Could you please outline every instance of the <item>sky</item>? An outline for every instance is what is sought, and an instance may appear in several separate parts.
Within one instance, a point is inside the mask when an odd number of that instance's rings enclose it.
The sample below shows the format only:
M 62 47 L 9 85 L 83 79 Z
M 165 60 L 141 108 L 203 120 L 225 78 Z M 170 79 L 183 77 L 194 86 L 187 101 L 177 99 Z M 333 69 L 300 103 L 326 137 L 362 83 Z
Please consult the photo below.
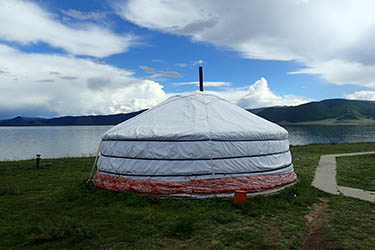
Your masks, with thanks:
M 285 105 L 297 105 L 312 101 L 335 98 L 375 100 L 375 5 L 375 1 L 357 0 L 239 0 L 235 1 L 217 0 L 188 0 L 184 1 L 162 0 L 78 0 L 72 1 L 50 0 L 0 0 L 0 119 L 8 119 L 16 116 L 45 117 L 126 113 L 152 107 L 170 96 L 198 90 L 198 67 L 203 66 L 205 92 L 212 93 L 244 108 L 255 108 Z

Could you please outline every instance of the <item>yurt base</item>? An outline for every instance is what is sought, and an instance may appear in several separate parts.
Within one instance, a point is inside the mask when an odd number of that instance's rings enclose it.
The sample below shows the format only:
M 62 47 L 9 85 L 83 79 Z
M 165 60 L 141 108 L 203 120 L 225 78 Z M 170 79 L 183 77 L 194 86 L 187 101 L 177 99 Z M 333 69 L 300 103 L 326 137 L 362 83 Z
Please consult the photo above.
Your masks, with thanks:
M 120 192 L 128 191 L 147 195 L 158 196 L 188 197 L 193 198 L 203 198 L 216 196 L 219 197 L 229 197 L 233 196 L 236 190 L 242 190 L 246 192 L 248 196 L 253 195 L 263 195 L 277 192 L 288 186 L 293 185 L 297 179 L 296 173 L 292 172 L 287 173 L 257 176 L 238 177 L 218 178 L 212 179 L 194 180 L 182 182 L 171 182 L 142 179 L 135 179 L 125 178 L 121 176 L 97 172 L 93 181 L 95 185 L 101 188 L 107 189 Z
M 210 198 L 214 197 L 227 198 L 231 198 L 235 195 L 235 191 L 231 193 L 220 193 L 203 195 L 193 194 L 184 194 L 164 195 L 154 195 L 154 197 L 165 198 L 174 198 L 179 199 L 177 198 L 190 199 L 195 199 Z M 274 195 L 283 190 L 296 184 L 298 180 L 297 178 L 297 180 L 293 182 L 280 187 L 278 187 L 271 189 L 261 191 L 257 191 L 247 192 L 246 195 L 248 197 L 263 196 Z

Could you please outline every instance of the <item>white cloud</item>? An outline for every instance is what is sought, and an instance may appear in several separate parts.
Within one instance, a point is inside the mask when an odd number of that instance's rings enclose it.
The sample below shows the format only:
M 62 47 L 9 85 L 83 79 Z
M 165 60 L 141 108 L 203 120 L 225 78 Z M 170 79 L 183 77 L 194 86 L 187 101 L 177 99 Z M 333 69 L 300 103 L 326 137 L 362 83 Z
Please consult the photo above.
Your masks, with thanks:
M 160 76 L 165 76 L 175 78 L 182 78 L 182 77 L 181 73 L 173 71 L 159 71 L 158 74 L 162 75 Z
M 231 102 L 232 103 L 238 105 L 243 108 L 247 109 L 267 107 L 276 106 L 294 106 L 313 101 L 312 99 L 301 96 L 288 95 L 280 96 L 277 95 L 270 90 L 267 80 L 263 77 L 259 80 L 258 80 L 253 84 L 248 87 L 234 88 L 230 88 L 226 87 L 224 91 L 218 91 L 206 90 L 203 92 L 213 94 Z
M 350 94 L 346 94 L 345 97 L 345 98 L 355 100 L 364 100 L 375 101 L 375 91 L 357 91 L 355 92 Z
M 177 63 L 176 65 L 180 67 L 185 67 L 188 65 L 185 63 Z
M 305 68 L 295 72 L 290 72 L 290 74 L 315 74 L 320 76 L 330 82 L 335 83 L 339 85 L 348 84 L 352 84 L 369 87 L 370 88 L 375 88 L 375 65 L 365 65 L 360 63 L 341 60 L 330 60 L 322 63 L 310 64 L 308 68 Z
M 147 73 L 150 74 L 156 74 L 156 70 L 154 68 L 146 66 L 144 66 L 140 65 L 142 66 L 138 66 Z
M 229 82 L 213 81 L 204 81 L 204 86 L 214 87 L 225 86 L 229 86 L 232 84 Z M 183 82 L 175 83 L 173 84 L 177 86 L 186 85 L 194 85 L 199 86 L 199 82 L 195 81 L 191 82 Z
M 163 86 L 154 81 L 135 78 L 132 72 L 87 59 L 77 58 L 70 56 L 53 55 L 22 52 L 8 46 L 0 44 L 0 60 L 1 70 L 8 73 L 0 74 L 1 89 L 0 94 L 0 114 L 35 114 L 37 109 L 40 115 L 73 115 L 96 114 L 107 114 L 134 111 L 151 107 L 162 101 L 173 93 L 167 94 L 163 91 Z M 247 89 L 232 89 L 228 88 L 224 91 L 204 91 L 208 93 L 213 93 L 245 108 L 253 108 L 278 105 L 295 105 L 310 101 L 308 98 L 291 96 L 278 96 L 271 92 L 266 81 L 263 77 Z M 221 82 L 205 82 L 209 85 L 216 86 L 224 86 L 229 84 Z M 187 84 L 196 84 L 194 81 Z
M 124 18 L 140 26 L 169 33 L 189 36 L 192 40 L 212 43 L 217 46 L 223 46 L 239 52 L 246 58 L 270 60 L 297 60 L 308 67 L 298 73 L 317 74 L 328 81 L 339 84 L 345 84 L 352 83 L 364 86 L 372 86 L 375 75 L 373 68 L 375 64 L 374 35 L 374 16 L 375 2 L 370 0 L 361 0 L 357 1 L 347 0 L 338 1 L 316 0 L 312 1 L 298 0 L 271 0 L 267 1 L 259 0 L 249 1 L 243 0 L 233 1 L 197 0 L 184 1 L 162 0 L 129 0 L 115 6 L 117 12 Z M 333 62 L 339 62 L 334 67 L 324 68 L 327 64 L 331 67 Z M 346 72 L 341 76 L 336 72 Z
M 163 90 L 163 86 L 154 81 L 134 78 L 132 72 L 124 70 L 88 59 L 82 59 L 68 56 L 28 53 L 24 53 L 5 45 L 0 45 L 0 64 L 3 70 L 9 73 L 0 75 L 1 88 L 0 95 L 0 113 L 6 113 L 19 112 L 23 110 L 38 109 L 42 107 L 44 113 L 50 113 L 61 115 L 106 114 L 113 113 L 128 112 L 151 107 L 169 96 Z
M 119 90 L 121 92 L 113 93 L 107 93 L 113 97 L 112 103 L 109 106 L 110 113 L 118 113 L 119 111 L 124 112 L 129 112 L 143 109 L 152 107 L 169 97 L 170 95 L 165 93 L 162 89 L 164 87 L 158 83 L 154 81 L 148 80 L 139 81 L 139 85 L 133 86 Z M 128 99 L 128 102 L 124 101 L 124 100 Z
M 194 60 L 193 65 L 200 65 L 205 63 L 201 58 L 200 60 L 195 61 Z
M 129 47 L 133 45 L 138 38 L 133 35 L 127 34 L 119 35 L 112 32 L 106 28 L 98 25 L 83 23 L 72 24 L 69 26 L 62 24 L 54 15 L 32 2 L 17 0 L 1 0 L 0 6 L 0 39 L 5 41 L 16 42 L 25 45 L 41 42 L 47 43 L 49 45 L 56 48 L 60 48 L 72 54 L 79 55 L 87 55 L 95 57 L 103 57 L 127 51 Z
M 266 79 L 262 77 L 261 79 L 256 81 L 254 84 L 250 85 L 248 89 L 241 98 L 238 99 L 237 102 L 238 105 L 244 108 L 255 108 L 275 106 L 293 106 L 302 104 L 308 102 L 312 101 L 311 99 L 304 97 L 290 95 L 280 96 L 275 95 L 269 88 L 268 83 Z
M 212 94 L 222 98 L 245 109 L 251 109 L 267 107 L 276 106 L 294 106 L 303 104 L 315 100 L 302 96 L 287 95 L 279 96 L 277 95 L 270 90 L 267 80 L 263 77 L 247 87 L 233 88 L 225 86 L 225 89 L 222 91 L 204 90 L 204 93 Z M 182 84 L 189 84 L 196 85 L 198 82 L 188 82 Z M 217 82 L 213 82 L 212 86 L 215 86 Z M 175 83 L 175 85 L 179 85 L 181 83 Z M 170 95 L 174 95 L 171 92 Z
M 61 12 L 67 16 L 80 20 L 96 20 L 100 19 L 105 18 L 107 14 L 106 12 L 92 11 L 88 12 L 84 12 L 73 9 L 68 9 L 70 10 L 61 10 Z
M 152 67 L 144 66 L 140 65 L 142 66 L 138 66 L 147 73 L 153 75 L 150 77 L 156 78 L 154 77 L 165 76 L 175 78 L 182 78 L 182 76 L 179 72 L 171 71 L 166 71 L 156 70 L 156 69 Z

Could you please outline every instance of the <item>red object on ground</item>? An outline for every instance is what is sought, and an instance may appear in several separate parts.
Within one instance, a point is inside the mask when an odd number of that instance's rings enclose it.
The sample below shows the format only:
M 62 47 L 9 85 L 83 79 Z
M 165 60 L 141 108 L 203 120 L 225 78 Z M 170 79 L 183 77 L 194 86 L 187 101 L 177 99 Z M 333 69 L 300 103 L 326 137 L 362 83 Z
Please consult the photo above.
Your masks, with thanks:
M 246 200 L 247 196 L 245 191 L 241 190 L 235 190 L 233 202 L 236 204 L 242 204 L 246 202 Z
M 94 184 L 99 187 L 115 191 L 130 191 L 144 194 L 161 195 L 173 195 L 182 194 L 205 195 L 233 193 L 237 190 L 241 190 L 245 192 L 258 192 L 277 188 L 294 182 L 297 178 L 296 174 L 292 172 L 281 174 L 245 177 L 234 177 L 210 179 L 185 181 L 179 182 L 171 182 L 152 180 L 132 179 L 119 176 L 106 174 L 98 172 L 94 178 Z

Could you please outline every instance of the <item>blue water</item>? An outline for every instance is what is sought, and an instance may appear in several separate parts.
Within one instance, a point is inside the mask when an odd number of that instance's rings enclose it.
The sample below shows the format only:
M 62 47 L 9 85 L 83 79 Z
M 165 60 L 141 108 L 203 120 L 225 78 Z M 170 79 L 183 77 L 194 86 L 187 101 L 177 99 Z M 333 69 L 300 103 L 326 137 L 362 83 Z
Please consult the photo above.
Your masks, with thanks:
M 36 154 L 41 154 L 43 158 L 74 157 L 79 156 L 92 156 L 96 154 L 101 137 L 111 126 L 56 126 L 46 127 L 0 127 L 0 161 L 9 160 L 34 159 Z
M 292 125 L 290 126 L 284 126 L 284 128 L 288 130 L 289 134 L 289 140 L 291 145 L 304 145 L 316 143 L 336 143 L 359 142 L 375 142 L 375 125 L 339 125 L 335 126 L 313 125 Z
M 82 156 L 91 156 L 95 155 L 102 135 L 113 126 L 55 126 L 51 127 L 0 127 L 0 161 L 28 159 L 35 158 L 35 154 L 41 154 L 43 158 L 73 157 Z M 319 126 L 315 125 L 307 126 L 296 126 L 283 126 L 289 131 L 289 140 L 291 145 L 303 145 L 315 143 L 337 143 L 352 142 L 375 141 L 375 126 Z

